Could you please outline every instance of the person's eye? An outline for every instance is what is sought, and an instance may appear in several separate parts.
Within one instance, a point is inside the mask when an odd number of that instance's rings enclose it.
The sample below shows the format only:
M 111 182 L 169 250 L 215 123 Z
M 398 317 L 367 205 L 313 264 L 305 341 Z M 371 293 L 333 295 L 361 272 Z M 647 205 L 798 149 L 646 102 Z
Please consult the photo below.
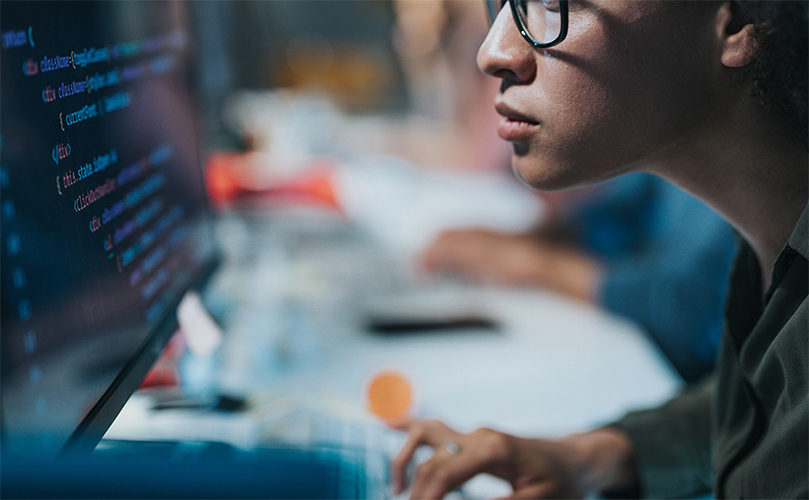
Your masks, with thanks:
M 542 4 L 545 9 L 546 10 L 552 12 L 559 12 L 560 10 L 560 0 L 541 0 Z

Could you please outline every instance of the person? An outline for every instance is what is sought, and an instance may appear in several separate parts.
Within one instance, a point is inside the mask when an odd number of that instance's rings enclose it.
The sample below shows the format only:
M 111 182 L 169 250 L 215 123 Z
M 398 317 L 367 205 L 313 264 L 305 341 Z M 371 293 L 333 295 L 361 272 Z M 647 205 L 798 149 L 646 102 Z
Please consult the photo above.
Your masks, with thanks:
M 553 210 L 539 227 L 527 233 L 514 233 L 483 229 L 453 229 L 440 234 L 421 255 L 422 267 L 429 273 L 458 275 L 472 281 L 509 286 L 540 287 L 593 304 L 636 321 L 660 348 L 683 379 L 689 383 L 698 381 L 713 370 L 718 353 L 725 291 L 735 246 L 734 232 L 724 220 L 699 200 L 659 177 L 644 173 L 631 173 L 604 183 L 600 188 L 571 196 L 579 200 L 565 202 L 568 207 Z
M 367 118 L 354 121 L 349 119 L 340 139 L 342 147 L 349 145 L 351 153 L 364 154 L 371 152 L 391 154 L 410 161 L 422 168 L 462 171 L 489 171 L 495 166 L 507 165 L 511 148 L 495 135 L 499 116 L 489 103 L 497 91 L 497 81 L 487 77 L 470 63 L 486 34 L 485 10 L 476 2 L 449 0 L 396 0 L 392 3 L 395 14 L 392 39 L 409 102 L 407 113 L 373 121 L 373 127 L 367 127 Z
M 527 184 L 546 191 L 597 182 L 631 171 L 646 171 L 662 176 L 705 201 L 729 221 L 742 236 L 730 280 L 719 365 L 713 377 L 688 389 L 660 408 L 630 413 L 614 424 L 554 440 L 521 438 L 485 428 L 462 434 L 435 420 L 403 423 L 409 438 L 391 465 L 394 491 L 402 490 L 405 468 L 419 445 L 432 446 L 434 455 L 415 469 L 411 492 L 412 498 L 439 498 L 480 472 L 495 475 L 511 483 L 514 498 L 581 497 L 595 493 L 618 496 L 679 497 L 700 494 L 712 487 L 715 497 L 808 498 L 809 411 L 807 381 L 809 345 L 807 292 L 809 220 L 807 209 L 807 107 L 807 30 L 809 15 L 806 1 L 753 1 L 511 0 L 505 5 L 492 0 L 493 24 L 478 54 L 478 66 L 502 82 L 494 106 L 503 117 L 497 132 L 513 144 L 513 169 Z

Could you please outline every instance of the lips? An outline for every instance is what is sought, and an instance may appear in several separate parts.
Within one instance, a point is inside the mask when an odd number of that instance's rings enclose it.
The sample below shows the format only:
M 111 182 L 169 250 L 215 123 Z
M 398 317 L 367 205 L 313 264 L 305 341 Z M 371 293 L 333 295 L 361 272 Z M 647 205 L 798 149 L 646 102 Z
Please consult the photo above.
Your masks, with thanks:
M 540 124 L 537 120 L 515 110 L 502 102 L 500 102 L 495 105 L 496 110 L 502 117 L 498 127 L 498 135 L 505 140 L 510 141 L 517 141 L 526 138 L 534 133 Z

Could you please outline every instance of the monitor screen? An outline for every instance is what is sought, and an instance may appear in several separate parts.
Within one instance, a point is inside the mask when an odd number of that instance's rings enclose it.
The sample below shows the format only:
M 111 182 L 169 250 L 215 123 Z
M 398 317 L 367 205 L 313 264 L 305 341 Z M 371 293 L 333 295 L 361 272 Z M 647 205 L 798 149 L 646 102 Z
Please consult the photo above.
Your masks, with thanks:
M 208 220 L 197 138 L 198 126 L 191 84 L 192 45 L 186 22 L 186 5 L 176 2 L 4 2 L 0 3 L 0 111 L 0 218 L 2 294 L 1 343 L 2 450 L 4 454 L 48 456 L 63 452 L 68 443 L 94 445 L 139 383 L 176 326 L 174 309 L 185 291 L 199 284 L 213 267 L 216 255 Z

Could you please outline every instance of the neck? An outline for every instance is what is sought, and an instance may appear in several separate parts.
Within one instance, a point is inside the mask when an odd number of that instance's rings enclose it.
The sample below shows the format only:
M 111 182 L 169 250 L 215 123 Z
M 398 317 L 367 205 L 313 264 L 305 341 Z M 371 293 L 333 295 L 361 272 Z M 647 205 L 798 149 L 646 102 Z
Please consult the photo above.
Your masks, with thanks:
M 766 114 L 750 99 L 744 98 L 720 121 L 711 124 L 673 144 L 665 158 L 660 158 L 650 170 L 661 175 L 700 198 L 722 215 L 736 228 L 752 247 L 759 261 L 765 290 L 769 285 L 772 267 L 792 232 L 807 201 L 809 154 L 805 145 L 788 124 L 774 114 Z

